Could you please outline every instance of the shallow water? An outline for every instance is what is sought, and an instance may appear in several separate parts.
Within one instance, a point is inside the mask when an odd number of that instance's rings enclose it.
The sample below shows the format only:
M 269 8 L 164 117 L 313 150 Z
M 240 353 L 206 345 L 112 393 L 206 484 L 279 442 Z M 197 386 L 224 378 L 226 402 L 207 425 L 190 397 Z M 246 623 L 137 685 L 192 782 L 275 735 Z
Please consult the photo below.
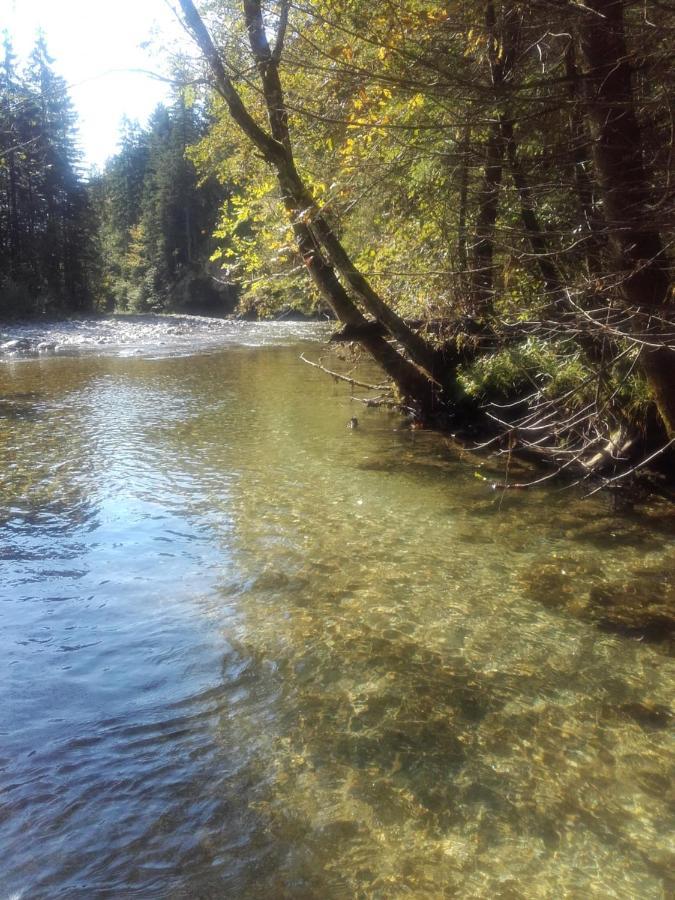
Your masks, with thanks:
M 673 747 L 670 720 L 675 668 L 665 646 L 600 630 L 581 615 L 591 593 L 638 584 L 663 593 L 675 568 L 674 518 L 647 510 L 619 516 L 607 498 L 558 489 L 499 495 L 489 491 L 490 463 L 457 453 L 436 435 L 403 430 L 397 417 L 354 406 L 348 390 L 300 362 L 301 349 L 317 358 L 323 328 L 289 324 L 232 327 L 186 319 L 174 335 L 165 320 L 102 325 L 99 346 L 95 324 L 50 326 L 59 347 L 79 344 L 78 355 L 9 353 L 0 365 L 0 535 L 0 897 L 483 898 L 662 898 L 670 895 Z M 361 427 L 345 428 L 354 413 Z

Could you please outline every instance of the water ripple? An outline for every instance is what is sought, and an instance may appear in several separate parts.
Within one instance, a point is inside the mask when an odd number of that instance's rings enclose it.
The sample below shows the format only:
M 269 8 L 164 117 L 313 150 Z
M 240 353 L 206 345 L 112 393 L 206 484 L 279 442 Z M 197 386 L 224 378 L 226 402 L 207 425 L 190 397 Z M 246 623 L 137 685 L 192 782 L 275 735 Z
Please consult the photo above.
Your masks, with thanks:
M 397 898 L 480 897 L 665 897 L 670 887 L 668 790 L 674 762 L 672 694 L 675 672 L 668 644 L 608 631 L 608 610 L 616 597 L 653 609 L 654 621 L 673 600 L 675 518 L 648 507 L 620 517 L 601 496 L 586 502 L 571 491 L 494 497 L 468 464 L 434 434 L 405 432 L 396 418 L 365 408 L 357 433 L 345 426 L 354 411 L 348 392 L 303 367 L 294 341 L 305 327 L 144 319 L 82 321 L 53 327 L 53 341 L 91 350 L 70 358 L 44 352 L 39 359 L 6 357 L 0 366 L 0 589 L 3 648 L 0 663 L 0 896 L 95 897 Z M 17 327 L 35 341 L 43 324 Z

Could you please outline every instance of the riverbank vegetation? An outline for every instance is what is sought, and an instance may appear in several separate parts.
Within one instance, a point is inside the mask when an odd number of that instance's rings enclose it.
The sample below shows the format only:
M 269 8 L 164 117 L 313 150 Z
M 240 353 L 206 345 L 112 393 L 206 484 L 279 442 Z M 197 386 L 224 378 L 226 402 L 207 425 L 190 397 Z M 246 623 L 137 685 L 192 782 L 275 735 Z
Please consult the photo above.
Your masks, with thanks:
M 672 92 L 674 76 L 670 47 L 675 22 L 669 3 L 620 0 L 573 2 L 474 0 L 451 5 L 433 0 L 408 0 L 374 9 L 362 0 L 213 2 L 198 10 L 191 0 L 177 0 L 175 7 L 200 54 L 190 67 L 180 61 L 174 105 L 159 109 L 145 130 L 128 126 L 119 153 L 88 187 L 87 203 L 97 211 L 97 226 L 82 244 L 99 250 L 89 269 L 99 307 L 127 310 L 222 309 L 232 305 L 235 284 L 241 312 L 265 316 L 291 308 L 327 310 L 343 324 L 336 340 L 363 347 L 389 375 L 398 402 L 418 421 L 458 430 L 476 426 L 503 453 L 518 447 L 553 463 L 553 470 L 620 475 L 651 458 L 667 463 L 675 435 L 675 328 L 672 287 Z M 12 233 L 14 181 L 5 165 L 3 235 Z

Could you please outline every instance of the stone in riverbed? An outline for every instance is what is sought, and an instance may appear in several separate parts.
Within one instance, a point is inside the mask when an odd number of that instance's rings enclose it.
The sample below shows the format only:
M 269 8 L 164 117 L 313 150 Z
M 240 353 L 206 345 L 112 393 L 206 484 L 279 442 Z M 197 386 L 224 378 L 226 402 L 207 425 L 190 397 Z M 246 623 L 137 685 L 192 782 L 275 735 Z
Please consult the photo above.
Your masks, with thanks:
M 607 581 L 601 560 L 576 560 L 570 556 L 560 556 L 530 568 L 518 578 L 526 594 L 546 607 L 591 622 L 604 631 L 639 639 L 666 643 L 675 641 L 675 587 L 670 566 L 649 568 L 641 567 L 625 578 L 614 581 Z
M 602 585 L 596 585 L 591 588 L 586 613 L 589 618 L 602 628 L 616 633 L 658 641 L 672 639 L 675 635 L 675 590 L 668 577 L 664 578 L 658 577 L 658 573 L 649 572 L 629 581 Z

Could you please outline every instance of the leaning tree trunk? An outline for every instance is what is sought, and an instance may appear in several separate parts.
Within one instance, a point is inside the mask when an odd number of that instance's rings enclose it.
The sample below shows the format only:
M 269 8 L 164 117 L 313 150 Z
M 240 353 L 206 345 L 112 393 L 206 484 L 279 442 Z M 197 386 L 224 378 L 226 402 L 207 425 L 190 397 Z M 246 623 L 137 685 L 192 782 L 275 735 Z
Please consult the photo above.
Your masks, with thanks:
M 283 203 L 292 224 L 297 244 L 309 273 L 320 292 L 342 323 L 359 327 L 368 323 L 335 273 L 341 275 L 352 293 L 409 355 L 410 361 L 382 337 L 366 329 L 361 341 L 399 387 L 408 400 L 414 403 L 423 415 L 430 416 L 440 402 L 459 399 L 459 391 L 454 395 L 441 385 L 440 354 L 406 324 L 379 296 L 353 262 L 332 229 L 321 214 L 309 189 L 301 179 L 294 161 L 286 106 L 279 74 L 279 65 L 290 4 L 282 3 L 279 28 L 274 49 L 270 48 L 260 0 L 242 0 L 251 49 L 259 75 L 270 126 L 270 134 L 261 128 L 247 110 L 226 71 L 219 54 L 192 0 L 179 0 L 188 27 L 205 57 L 213 74 L 216 88 L 225 101 L 232 118 L 276 173 Z
M 309 189 L 300 177 L 294 161 L 286 106 L 279 73 L 279 65 L 288 17 L 289 2 L 282 2 L 275 47 L 270 47 L 260 0 L 243 0 L 243 8 L 251 49 L 257 67 L 271 132 L 265 131 L 248 112 L 226 71 L 221 58 L 192 0 L 179 0 L 189 30 L 203 53 L 214 77 L 215 88 L 225 101 L 231 117 L 276 173 L 283 203 L 293 228 L 297 245 L 310 275 L 323 297 L 343 324 L 361 327 L 368 323 L 352 298 L 353 294 L 400 345 L 410 359 L 372 330 L 364 329 L 360 341 L 396 383 L 405 397 L 426 417 L 433 415 L 440 405 L 464 400 L 455 378 L 446 378 L 441 355 L 418 334 L 386 304 L 355 265 L 320 211 Z M 351 293 L 341 283 L 338 274 L 342 277 Z
M 436 380 L 440 379 L 439 357 L 431 346 L 388 306 L 354 264 L 335 232 L 321 213 L 309 189 L 299 175 L 294 161 L 284 95 L 279 74 L 279 60 L 283 44 L 278 41 L 274 53 L 270 48 L 265 28 L 260 0 L 243 0 L 243 4 L 251 49 L 259 72 L 272 135 L 283 145 L 286 152 L 286 164 L 279 174 L 285 197 L 290 198 L 297 207 L 296 215 L 302 213 L 331 262 L 369 313 L 375 317 L 404 348 L 415 364 L 423 369 Z M 282 5 L 282 21 L 285 28 L 289 2 Z
M 417 412 L 424 418 L 430 418 L 438 406 L 438 394 L 435 384 L 414 366 L 380 335 L 365 327 L 368 321 L 355 305 L 338 278 L 333 267 L 326 259 L 311 229 L 299 219 L 295 204 L 285 194 L 284 203 L 291 219 L 296 242 L 309 274 L 324 300 L 328 303 L 340 321 L 347 325 L 354 326 L 361 335 L 359 339 L 365 348 L 397 385 L 405 398 L 415 405 Z
M 630 304 L 657 316 L 672 310 L 669 273 L 663 242 L 650 214 L 651 191 L 643 160 L 641 135 L 634 104 L 630 66 L 625 38 L 622 0 L 587 0 L 588 12 L 582 14 L 580 29 L 581 47 L 587 70 L 588 109 L 593 129 L 594 163 L 603 200 L 607 229 L 614 252 L 622 296 Z M 642 350 L 641 361 L 669 437 L 675 438 L 675 351 L 666 347 L 655 326 L 650 343 L 662 343 L 658 349 L 645 345 Z

